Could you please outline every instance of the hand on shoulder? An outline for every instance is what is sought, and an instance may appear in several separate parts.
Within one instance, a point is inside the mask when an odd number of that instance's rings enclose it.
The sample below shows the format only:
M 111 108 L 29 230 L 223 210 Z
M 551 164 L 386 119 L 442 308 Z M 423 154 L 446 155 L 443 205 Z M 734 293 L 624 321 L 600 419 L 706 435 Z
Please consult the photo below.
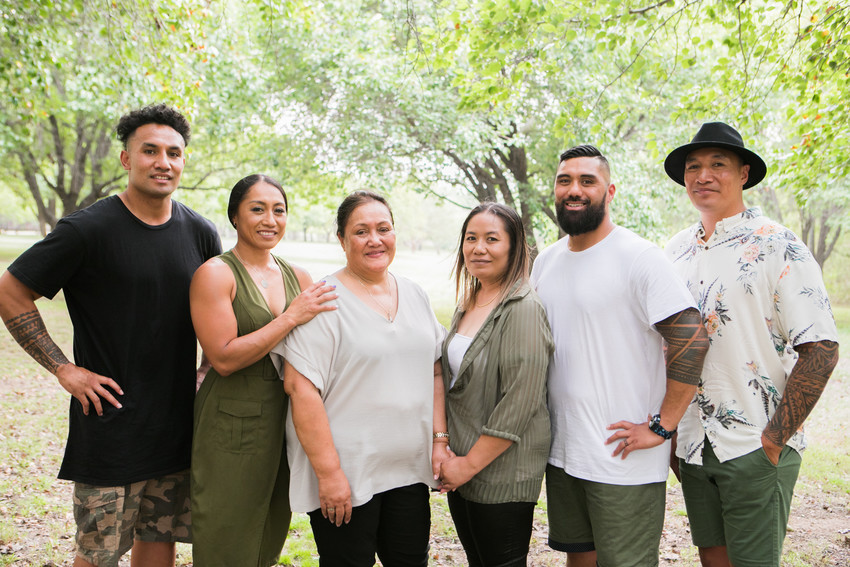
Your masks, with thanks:
M 328 303 L 339 297 L 335 292 L 336 286 L 330 285 L 323 281 L 313 283 L 309 274 L 301 268 L 292 266 L 302 290 L 292 301 L 282 316 L 290 317 L 295 326 L 303 324 L 311 320 L 318 314 L 322 312 L 336 310 L 338 306 Z

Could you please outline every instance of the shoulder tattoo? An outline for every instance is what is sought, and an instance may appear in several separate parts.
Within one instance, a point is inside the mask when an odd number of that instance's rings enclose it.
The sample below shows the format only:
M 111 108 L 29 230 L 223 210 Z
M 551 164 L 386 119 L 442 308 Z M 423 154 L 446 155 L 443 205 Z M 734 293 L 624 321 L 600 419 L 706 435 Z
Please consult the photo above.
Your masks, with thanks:
M 667 343 L 666 361 L 668 378 L 687 384 L 694 385 L 698 384 L 702 371 L 703 363 L 709 347 L 708 336 L 699 313 L 695 308 L 689 308 L 671 316 L 655 325 L 657 330 L 664 338 Z

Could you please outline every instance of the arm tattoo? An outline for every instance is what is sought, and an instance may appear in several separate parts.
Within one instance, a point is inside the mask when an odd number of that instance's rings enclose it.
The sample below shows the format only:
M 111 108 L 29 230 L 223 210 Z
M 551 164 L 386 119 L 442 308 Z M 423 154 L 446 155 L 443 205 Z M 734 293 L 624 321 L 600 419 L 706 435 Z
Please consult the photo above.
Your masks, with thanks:
M 838 344 L 831 341 L 819 341 L 799 345 L 794 348 L 799 353 L 799 357 L 788 379 L 784 393 L 779 405 L 764 431 L 764 435 L 772 442 L 781 447 L 785 445 L 795 432 L 800 428 L 820 397 L 832 372 L 838 361 Z
M 708 337 L 699 313 L 695 308 L 688 308 L 667 318 L 655 324 L 657 330 L 667 342 L 666 358 L 667 378 L 690 385 L 698 384 L 701 376 L 704 360 L 709 347 Z
M 70 362 L 49 335 L 38 309 L 11 318 L 6 321 L 6 326 L 15 340 L 33 359 L 50 372 L 54 373 L 59 366 Z

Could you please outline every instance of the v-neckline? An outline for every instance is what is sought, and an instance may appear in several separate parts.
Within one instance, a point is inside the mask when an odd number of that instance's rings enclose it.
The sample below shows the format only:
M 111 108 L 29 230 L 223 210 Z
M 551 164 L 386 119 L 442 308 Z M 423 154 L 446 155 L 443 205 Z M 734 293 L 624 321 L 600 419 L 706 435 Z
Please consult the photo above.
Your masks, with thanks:
M 335 278 L 337 282 L 346 292 L 354 297 L 363 308 L 374 314 L 383 321 L 393 326 L 401 314 L 401 292 L 397 277 L 389 271 L 388 274 L 392 277 L 396 284 L 397 296 L 397 307 L 395 315 L 392 320 L 388 319 L 385 315 L 369 306 L 366 301 L 362 299 L 350 288 L 343 283 L 338 276 L 328 276 Z
M 271 308 L 266 298 L 263 294 L 259 286 L 252 276 L 247 266 L 233 253 L 233 256 L 236 260 L 243 268 L 246 275 L 253 285 L 254 289 L 262 301 L 262 304 L 273 319 L 277 316 Z M 284 310 L 285 312 L 288 301 L 286 285 L 282 269 L 276 258 L 272 255 L 272 257 L 278 269 L 279 274 L 283 284 L 284 292 Z

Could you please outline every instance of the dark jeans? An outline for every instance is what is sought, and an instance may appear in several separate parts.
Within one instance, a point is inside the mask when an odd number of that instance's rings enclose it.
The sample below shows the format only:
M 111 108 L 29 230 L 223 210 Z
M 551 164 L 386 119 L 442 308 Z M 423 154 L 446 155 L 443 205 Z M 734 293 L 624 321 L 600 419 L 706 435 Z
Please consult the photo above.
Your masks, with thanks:
M 430 523 L 429 493 L 426 484 L 414 484 L 377 494 L 367 503 L 353 508 L 350 522 L 339 527 L 323 517 L 320 508 L 308 513 L 320 558 L 320 567 L 373 567 L 376 553 L 385 567 L 426 567 L 428 562 Z
M 524 567 L 527 563 L 535 502 L 515 502 L 492 504 L 480 504 L 465 499 L 456 492 L 448 492 L 448 503 L 458 536 L 464 548 L 470 567 Z

